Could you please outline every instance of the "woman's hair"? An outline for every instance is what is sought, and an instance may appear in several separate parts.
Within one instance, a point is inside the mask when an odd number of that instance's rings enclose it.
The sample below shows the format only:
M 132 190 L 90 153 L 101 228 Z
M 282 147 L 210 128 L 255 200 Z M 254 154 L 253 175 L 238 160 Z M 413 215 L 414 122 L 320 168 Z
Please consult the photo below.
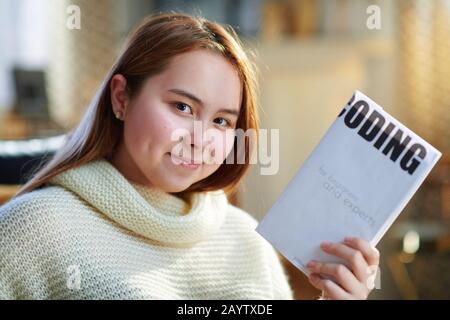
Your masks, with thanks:
M 170 61 L 175 55 L 198 49 L 207 49 L 219 53 L 235 67 L 243 84 L 241 111 L 235 128 L 244 130 L 253 129 L 257 133 L 259 128 L 257 113 L 257 69 L 244 50 L 241 42 L 231 26 L 221 26 L 202 17 L 195 17 L 181 13 L 170 12 L 151 15 L 145 18 L 130 35 L 121 54 L 108 73 L 78 126 L 67 137 L 67 141 L 46 164 L 37 169 L 31 179 L 18 191 L 17 196 L 43 186 L 53 177 L 65 171 L 92 161 L 111 156 L 123 134 L 123 122 L 116 119 L 113 113 L 111 102 L 110 80 L 114 74 L 122 74 L 126 79 L 126 90 L 131 98 L 137 96 L 145 80 L 162 72 L 167 68 Z M 233 155 L 245 154 L 245 161 L 236 162 L 236 158 L 231 165 L 223 163 L 214 173 L 202 180 L 195 183 L 177 195 L 189 200 L 189 195 L 194 192 L 211 191 L 222 189 L 228 194 L 233 193 L 249 168 L 251 155 L 254 151 L 255 143 L 249 143 L 247 135 L 244 144 L 234 141 Z

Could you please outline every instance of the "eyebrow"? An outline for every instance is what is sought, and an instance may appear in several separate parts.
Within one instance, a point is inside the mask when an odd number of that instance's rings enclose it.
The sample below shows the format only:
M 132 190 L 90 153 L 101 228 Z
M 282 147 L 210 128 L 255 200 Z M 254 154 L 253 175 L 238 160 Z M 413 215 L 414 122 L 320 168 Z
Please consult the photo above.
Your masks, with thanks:
M 202 107 L 204 107 L 204 104 L 202 100 L 193 94 L 181 89 L 177 89 L 175 88 L 173 89 L 169 89 L 168 91 L 185 97 L 195 102 L 201 106 Z M 218 112 L 228 113 L 229 114 L 234 115 L 237 117 L 239 116 L 240 112 L 236 110 L 223 108 L 223 109 L 218 110 Z

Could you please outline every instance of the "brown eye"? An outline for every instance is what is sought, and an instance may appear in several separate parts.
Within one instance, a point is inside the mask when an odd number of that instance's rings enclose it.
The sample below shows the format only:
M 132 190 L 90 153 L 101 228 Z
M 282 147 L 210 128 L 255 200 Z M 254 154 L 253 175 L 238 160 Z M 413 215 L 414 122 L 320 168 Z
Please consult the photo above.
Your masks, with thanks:
M 231 128 L 231 122 L 224 118 L 217 118 L 214 120 L 222 120 L 224 121 L 217 123 L 220 124 L 222 126 L 230 126 Z
M 180 111 L 184 113 L 192 113 L 192 108 L 188 105 L 184 103 L 178 102 L 180 103 L 175 103 L 175 107 Z

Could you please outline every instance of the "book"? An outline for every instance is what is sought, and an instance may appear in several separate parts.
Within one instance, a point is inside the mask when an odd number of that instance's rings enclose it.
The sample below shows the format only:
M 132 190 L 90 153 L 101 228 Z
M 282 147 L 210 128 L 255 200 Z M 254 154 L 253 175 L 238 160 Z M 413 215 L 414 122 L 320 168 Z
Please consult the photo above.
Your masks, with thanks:
M 268 241 L 288 260 L 307 275 L 310 273 L 306 265 L 310 260 L 344 263 L 341 259 L 324 253 L 320 248 L 321 242 L 342 242 L 346 236 L 360 237 L 375 246 L 404 208 L 441 156 L 439 151 L 386 112 L 383 108 L 361 92 L 356 91 L 282 193 L 257 226 L 256 231 Z

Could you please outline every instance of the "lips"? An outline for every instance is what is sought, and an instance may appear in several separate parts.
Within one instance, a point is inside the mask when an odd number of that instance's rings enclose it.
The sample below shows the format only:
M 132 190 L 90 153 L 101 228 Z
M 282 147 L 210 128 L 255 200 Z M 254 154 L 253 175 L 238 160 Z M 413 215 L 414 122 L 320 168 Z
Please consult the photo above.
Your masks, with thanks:
M 179 160 L 184 164 L 193 165 L 197 165 L 197 166 L 201 164 L 201 161 L 197 161 L 196 163 L 195 159 L 187 159 L 176 156 L 172 155 L 174 154 L 169 153 L 170 156 Z

